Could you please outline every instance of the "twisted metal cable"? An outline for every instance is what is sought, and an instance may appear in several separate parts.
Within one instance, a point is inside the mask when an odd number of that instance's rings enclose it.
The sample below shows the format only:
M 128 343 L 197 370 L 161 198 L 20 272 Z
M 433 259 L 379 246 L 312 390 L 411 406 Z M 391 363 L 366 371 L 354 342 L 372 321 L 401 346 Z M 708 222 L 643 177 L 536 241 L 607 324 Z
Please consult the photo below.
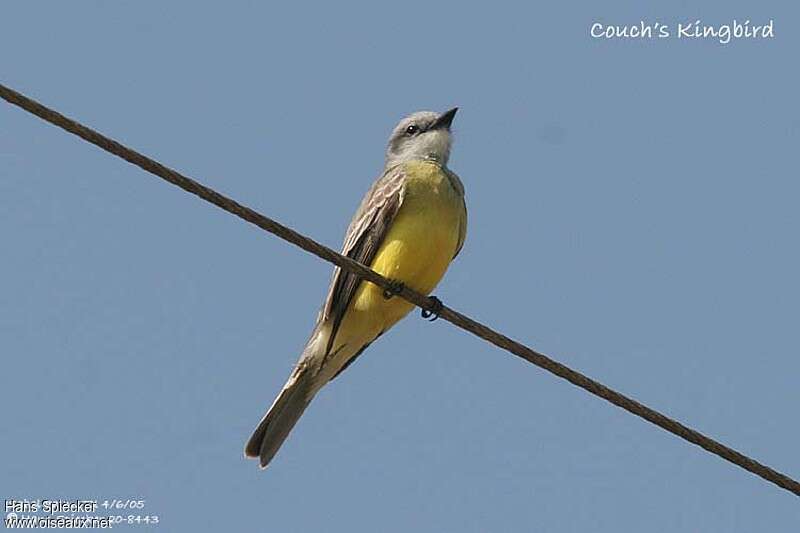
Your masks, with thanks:
M 782 488 L 800 496 L 799 482 L 775 470 L 604 385 L 444 305 L 437 309 L 439 302 L 404 286 L 397 295 L 425 310 L 438 312 L 440 317 L 465 330 L 609 402 Z M 1 84 L 0 97 L 13 104 L 149 172 L 311 253 L 387 290 L 395 290 L 390 281 L 367 267 L 177 172 Z

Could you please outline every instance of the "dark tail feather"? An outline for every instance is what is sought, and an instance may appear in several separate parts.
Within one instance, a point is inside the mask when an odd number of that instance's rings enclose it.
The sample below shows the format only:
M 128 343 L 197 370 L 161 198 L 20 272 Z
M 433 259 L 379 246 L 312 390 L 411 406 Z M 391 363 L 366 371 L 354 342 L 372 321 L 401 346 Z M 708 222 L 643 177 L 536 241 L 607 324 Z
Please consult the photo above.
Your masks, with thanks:
M 245 456 L 259 459 L 261 468 L 266 468 L 281 446 L 309 404 L 312 398 L 310 373 L 304 366 L 295 370 L 295 371 L 257 427 L 247 443 L 245 449 Z

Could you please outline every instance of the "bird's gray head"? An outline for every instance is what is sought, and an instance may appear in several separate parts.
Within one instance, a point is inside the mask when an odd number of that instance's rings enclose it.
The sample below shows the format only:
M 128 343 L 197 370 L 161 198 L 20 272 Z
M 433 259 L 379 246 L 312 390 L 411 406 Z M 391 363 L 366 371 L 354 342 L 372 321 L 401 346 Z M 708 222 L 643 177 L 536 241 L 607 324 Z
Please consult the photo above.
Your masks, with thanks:
M 450 127 L 458 108 L 454 108 L 441 114 L 428 111 L 422 111 L 414 113 L 400 121 L 393 131 L 389 140 L 386 155 L 386 167 L 412 160 L 432 160 L 446 166 L 449 157 L 451 145 L 451 136 Z

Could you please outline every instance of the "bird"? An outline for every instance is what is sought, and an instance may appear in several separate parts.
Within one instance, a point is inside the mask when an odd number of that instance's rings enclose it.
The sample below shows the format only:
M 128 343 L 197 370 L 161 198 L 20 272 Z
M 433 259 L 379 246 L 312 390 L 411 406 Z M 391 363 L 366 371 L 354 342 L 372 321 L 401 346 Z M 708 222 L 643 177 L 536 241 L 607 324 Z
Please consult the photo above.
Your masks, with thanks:
M 386 290 L 338 267 L 334 269 L 329 289 L 311 334 L 286 383 L 245 445 L 245 457 L 257 459 L 262 470 L 268 466 L 311 401 L 323 387 L 341 373 L 374 341 L 412 310 L 414 305 L 395 295 L 405 286 L 425 295 L 430 294 L 442 278 L 451 262 L 461 251 L 466 236 L 467 216 L 464 187 L 460 179 L 448 166 L 452 143 L 451 127 L 458 108 L 453 108 L 445 112 L 420 111 L 403 118 L 392 131 L 387 145 L 383 172 L 367 192 L 352 219 L 346 232 L 341 253 L 369 267 L 391 281 L 390 289 Z M 422 311 L 423 317 L 438 318 L 437 309 Z M 434 298 L 440 311 L 442 302 Z

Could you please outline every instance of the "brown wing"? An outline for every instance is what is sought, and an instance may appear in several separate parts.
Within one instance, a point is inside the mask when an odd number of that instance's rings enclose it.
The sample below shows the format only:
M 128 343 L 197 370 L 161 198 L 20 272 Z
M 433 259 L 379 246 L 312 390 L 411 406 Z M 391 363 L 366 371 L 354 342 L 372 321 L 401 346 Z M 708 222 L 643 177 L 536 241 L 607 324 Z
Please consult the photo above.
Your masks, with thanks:
M 464 187 L 458 175 L 448 169 L 444 169 L 451 185 L 461 198 L 461 204 L 462 215 L 459 222 L 459 236 L 456 250 L 454 254 L 453 259 L 458 255 L 462 248 L 466 237 L 468 215 L 465 200 L 465 194 Z
M 342 250 L 343 254 L 365 265 L 370 266 L 402 202 L 404 180 L 405 176 L 399 167 L 394 167 L 377 180 L 367 193 L 352 220 L 346 234 Z M 336 267 L 320 320 L 333 320 L 333 327 L 327 350 L 331 347 L 342 318 L 361 281 L 358 277 Z

